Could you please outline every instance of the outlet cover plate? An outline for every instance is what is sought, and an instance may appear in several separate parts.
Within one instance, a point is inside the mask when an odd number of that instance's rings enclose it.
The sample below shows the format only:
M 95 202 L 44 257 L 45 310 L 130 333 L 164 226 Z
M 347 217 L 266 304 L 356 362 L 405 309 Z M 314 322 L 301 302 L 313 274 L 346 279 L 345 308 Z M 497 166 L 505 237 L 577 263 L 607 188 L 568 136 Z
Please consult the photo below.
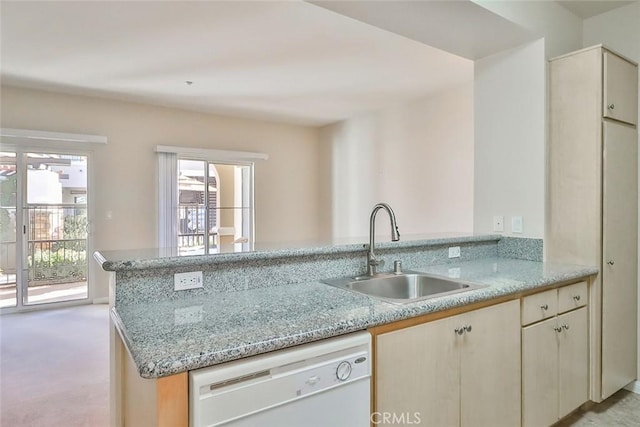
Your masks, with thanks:
M 461 256 L 461 251 L 460 246 L 456 246 L 454 247 L 449 247 L 448 252 L 448 257 L 451 258 L 457 258 Z
M 174 290 L 177 291 L 192 289 L 201 288 L 203 287 L 203 275 L 202 271 L 197 271 L 193 272 L 178 273 L 174 274 Z

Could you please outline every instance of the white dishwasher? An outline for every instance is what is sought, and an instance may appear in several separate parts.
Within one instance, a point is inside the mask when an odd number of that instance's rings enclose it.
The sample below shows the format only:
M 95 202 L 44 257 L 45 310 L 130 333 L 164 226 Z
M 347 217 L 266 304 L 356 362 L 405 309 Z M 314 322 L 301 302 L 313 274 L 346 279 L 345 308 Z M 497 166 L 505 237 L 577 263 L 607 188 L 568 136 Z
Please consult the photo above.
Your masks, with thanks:
M 190 427 L 220 426 L 231 427 L 315 427 L 366 427 L 370 425 L 370 392 L 371 364 L 370 356 L 371 338 L 369 332 L 358 332 L 341 337 L 329 339 L 189 372 Z

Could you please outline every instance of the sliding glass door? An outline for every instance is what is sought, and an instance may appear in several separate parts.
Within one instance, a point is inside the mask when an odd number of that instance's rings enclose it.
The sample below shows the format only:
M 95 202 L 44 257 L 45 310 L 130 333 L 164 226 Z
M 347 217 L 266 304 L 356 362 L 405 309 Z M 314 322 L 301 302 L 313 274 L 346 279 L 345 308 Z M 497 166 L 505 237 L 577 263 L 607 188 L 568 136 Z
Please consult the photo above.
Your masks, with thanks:
M 89 229 L 88 202 L 88 155 L 56 152 L 2 152 L 2 159 L 0 222 L 2 234 L 2 251 L 0 255 L 0 307 L 15 307 L 19 309 L 25 306 L 88 299 L 88 250 Z

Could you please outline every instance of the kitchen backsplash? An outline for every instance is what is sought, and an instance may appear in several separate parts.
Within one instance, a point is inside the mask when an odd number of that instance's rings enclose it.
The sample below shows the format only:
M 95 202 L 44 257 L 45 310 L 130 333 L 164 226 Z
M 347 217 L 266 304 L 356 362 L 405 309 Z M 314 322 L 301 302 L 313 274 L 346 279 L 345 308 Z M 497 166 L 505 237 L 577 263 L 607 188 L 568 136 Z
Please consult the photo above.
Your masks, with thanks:
M 218 292 L 270 287 L 279 285 L 317 281 L 330 278 L 359 275 L 365 273 L 367 245 L 351 245 L 308 249 L 287 249 L 274 252 L 237 254 L 230 256 L 209 256 L 177 258 L 150 261 L 138 260 L 114 265 L 108 269 L 116 273 L 115 305 L 119 305 L 173 300 L 193 296 L 214 295 Z M 537 261 L 542 261 L 542 239 L 513 238 L 492 235 L 488 236 L 470 236 L 466 239 L 437 239 L 391 243 L 383 242 L 376 249 L 376 256 L 386 262 L 379 272 L 393 271 L 394 260 L 401 260 L 403 270 L 434 265 L 492 257 L 501 257 Z M 174 274 L 189 271 L 203 271 L 203 288 L 174 292 Z M 460 257 L 449 258 L 449 249 L 453 246 L 460 246 Z
M 498 242 L 497 246 L 498 252 L 498 256 L 504 258 L 509 258 L 541 262 L 543 259 L 543 239 L 506 237 L 502 237 Z

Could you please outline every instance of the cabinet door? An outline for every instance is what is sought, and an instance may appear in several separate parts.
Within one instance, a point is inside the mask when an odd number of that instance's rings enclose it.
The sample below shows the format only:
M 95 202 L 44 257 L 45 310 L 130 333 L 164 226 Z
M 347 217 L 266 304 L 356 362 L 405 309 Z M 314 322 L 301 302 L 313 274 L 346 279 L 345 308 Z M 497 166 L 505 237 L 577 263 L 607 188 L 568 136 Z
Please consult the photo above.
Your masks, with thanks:
M 426 425 L 454 427 L 459 425 L 459 384 L 460 366 L 459 345 L 461 341 L 454 331 L 452 325 L 453 317 L 379 335 L 376 346 L 376 412 L 387 413 L 412 417 L 416 412 Z
M 637 326 L 637 206 L 638 183 L 637 174 L 638 143 L 636 130 L 627 125 L 608 122 L 603 124 L 604 128 L 603 177 L 603 254 L 602 277 L 602 397 L 606 398 L 636 378 Z
M 637 106 L 638 85 L 637 66 L 609 52 L 603 52 L 604 68 L 604 88 L 603 107 L 604 117 L 606 117 L 633 124 L 637 124 L 638 113 Z
M 557 318 L 552 318 L 528 327 L 522 328 L 522 427 L 533 427 L 550 426 L 558 420 L 558 349 L 559 333 L 557 329 Z
M 491 427 L 520 425 L 521 417 L 521 359 L 520 302 L 516 300 L 460 315 L 458 320 L 472 328 L 462 336 L 464 343 L 461 358 L 461 387 L 460 391 L 461 409 L 461 425 L 472 427 Z
M 589 352 L 588 341 L 588 328 L 587 307 L 582 308 L 562 315 L 557 318 L 558 326 L 563 329 L 559 334 L 559 417 L 563 417 L 588 400 L 589 375 L 588 356 Z

